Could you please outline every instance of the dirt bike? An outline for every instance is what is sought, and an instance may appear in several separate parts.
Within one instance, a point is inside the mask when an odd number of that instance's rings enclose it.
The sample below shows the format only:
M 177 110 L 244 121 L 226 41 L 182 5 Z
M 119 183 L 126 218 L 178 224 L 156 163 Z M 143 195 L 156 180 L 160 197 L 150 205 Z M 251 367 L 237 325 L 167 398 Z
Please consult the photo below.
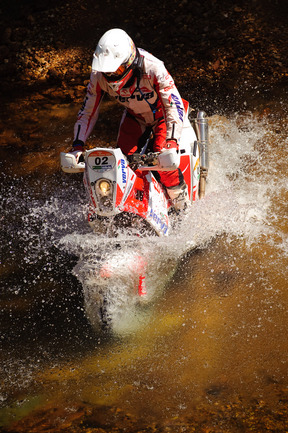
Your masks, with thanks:
M 88 221 L 92 228 L 103 227 L 106 221 L 112 236 L 117 234 L 116 227 L 124 229 L 138 236 L 149 235 L 168 236 L 171 228 L 171 215 L 173 211 L 173 204 L 167 193 L 165 188 L 157 179 L 157 172 L 162 171 L 175 170 L 178 166 L 182 172 L 187 185 L 190 204 L 204 197 L 209 164 L 209 145 L 208 120 L 204 111 L 199 111 L 195 119 L 190 119 L 188 113 L 190 104 L 185 105 L 185 117 L 178 152 L 173 148 L 160 153 L 148 152 L 144 151 L 148 146 L 149 137 L 143 151 L 134 155 L 128 159 L 119 148 L 95 148 L 87 150 L 80 155 L 76 152 L 61 153 L 61 169 L 67 173 L 84 173 L 84 183 L 89 199 Z M 145 265 L 139 266 L 139 255 L 133 253 L 127 263 L 127 267 L 135 270 L 135 291 L 140 298 L 146 296 L 145 271 Z M 107 260 L 102 263 L 97 275 L 98 281 L 109 278 L 117 277 L 117 261 L 110 257 L 111 263 Z M 97 300 L 100 306 L 102 322 L 107 322 L 106 298 L 102 296 L 102 301 Z M 83 157 L 83 162 L 79 157 Z
M 208 156 L 208 147 L 209 143 L 207 118 L 204 112 L 200 111 L 197 115 L 196 119 L 190 122 L 187 111 L 179 144 L 179 151 L 171 149 L 161 153 L 138 153 L 133 155 L 128 159 L 119 148 L 93 148 L 83 153 L 84 161 L 77 161 L 77 155 L 70 153 L 61 153 L 61 167 L 64 172 L 71 173 L 84 172 L 84 183 L 88 193 L 89 201 L 88 221 L 93 229 L 100 219 L 113 219 L 114 225 L 138 228 L 140 233 L 147 231 L 162 236 L 168 235 L 170 227 L 169 212 L 173 206 L 164 186 L 157 179 L 157 172 L 162 171 L 175 170 L 178 166 L 182 172 L 188 188 L 189 199 L 191 203 L 204 196 L 209 163 Z

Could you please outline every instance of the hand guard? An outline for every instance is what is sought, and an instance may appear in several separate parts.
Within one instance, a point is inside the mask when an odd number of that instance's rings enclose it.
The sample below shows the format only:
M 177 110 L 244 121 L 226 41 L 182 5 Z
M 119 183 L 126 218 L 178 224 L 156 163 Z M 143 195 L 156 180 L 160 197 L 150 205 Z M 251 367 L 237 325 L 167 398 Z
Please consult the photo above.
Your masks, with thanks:
M 83 155 L 83 149 L 81 150 L 75 149 L 73 148 L 70 152 L 69 150 L 69 154 L 73 155 L 75 157 L 76 163 L 77 165 L 80 161 L 80 159 Z
M 177 147 L 177 143 L 175 141 L 171 141 L 175 144 L 173 148 L 171 147 L 167 149 L 163 148 L 161 152 L 158 156 L 158 166 L 156 166 L 156 170 L 170 171 L 175 170 L 179 167 L 180 161 L 180 154 L 176 147 Z
M 75 151 L 71 150 L 73 151 L 71 151 L 67 153 L 62 152 L 60 155 L 61 163 L 61 167 L 64 172 L 69 173 L 76 173 L 83 172 L 85 169 L 85 162 L 83 162 L 79 159 L 83 156 L 82 151 L 77 150 Z
M 170 139 L 166 141 L 165 147 L 162 148 L 161 152 L 158 157 L 158 164 L 160 169 L 169 171 L 177 169 L 180 163 L 179 145 L 178 145 L 177 141 L 173 139 Z

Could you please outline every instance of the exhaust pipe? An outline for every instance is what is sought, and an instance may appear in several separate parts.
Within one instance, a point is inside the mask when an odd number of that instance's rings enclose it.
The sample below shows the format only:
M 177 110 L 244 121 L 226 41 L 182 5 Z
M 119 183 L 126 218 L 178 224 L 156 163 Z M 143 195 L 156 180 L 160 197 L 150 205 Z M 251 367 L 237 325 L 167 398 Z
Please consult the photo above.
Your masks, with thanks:
M 205 195 L 206 181 L 208 173 L 209 165 L 209 140 L 208 123 L 208 119 L 204 111 L 199 111 L 195 120 L 195 128 L 199 146 L 200 150 L 200 178 L 199 197 L 201 200 Z

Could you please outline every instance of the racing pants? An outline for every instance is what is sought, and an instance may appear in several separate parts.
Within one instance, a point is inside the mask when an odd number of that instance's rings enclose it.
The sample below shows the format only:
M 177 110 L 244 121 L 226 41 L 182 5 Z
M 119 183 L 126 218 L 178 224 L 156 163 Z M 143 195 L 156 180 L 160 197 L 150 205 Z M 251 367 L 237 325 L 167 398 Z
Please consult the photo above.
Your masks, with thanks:
M 136 119 L 136 118 L 126 111 L 125 111 L 122 118 L 118 134 L 117 144 L 125 155 L 131 155 L 136 152 L 140 152 L 143 144 L 143 138 L 149 138 L 144 136 L 147 131 L 149 132 L 149 127 Z M 150 151 L 159 152 L 166 146 L 166 123 L 162 117 L 152 128 L 154 137 L 153 144 L 153 149 L 149 149 Z M 159 171 L 158 174 L 160 178 L 160 181 L 165 187 L 170 188 L 179 185 L 183 182 L 183 174 L 179 168 L 171 171 Z

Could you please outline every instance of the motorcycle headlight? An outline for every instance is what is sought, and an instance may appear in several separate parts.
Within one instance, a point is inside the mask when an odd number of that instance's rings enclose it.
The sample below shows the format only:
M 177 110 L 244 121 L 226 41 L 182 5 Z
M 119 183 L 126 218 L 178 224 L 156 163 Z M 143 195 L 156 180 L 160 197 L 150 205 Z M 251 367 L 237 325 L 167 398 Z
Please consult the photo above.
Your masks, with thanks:
M 95 186 L 95 190 L 98 202 L 99 207 L 101 211 L 111 211 L 113 208 L 113 186 L 110 180 L 106 179 L 100 179 L 96 182 Z
M 99 189 L 102 195 L 104 196 L 108 196 L 111 191 L 111 183 L 106 180 L 101 180 L 99 183 Z

